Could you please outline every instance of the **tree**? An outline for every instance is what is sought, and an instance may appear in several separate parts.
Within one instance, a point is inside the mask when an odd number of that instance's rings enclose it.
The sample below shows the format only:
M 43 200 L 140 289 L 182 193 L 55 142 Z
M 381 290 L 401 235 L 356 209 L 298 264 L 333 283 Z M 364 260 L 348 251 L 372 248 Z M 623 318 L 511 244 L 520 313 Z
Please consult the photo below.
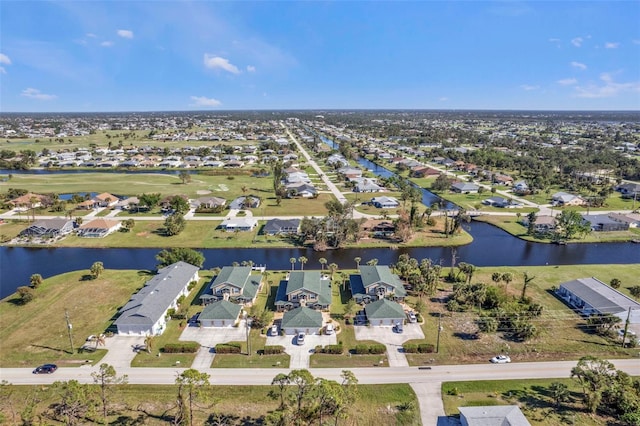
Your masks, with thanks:
M 126 375 L 119 377 L 117 375 L 114 367 L 106 363 L 102 363 L 99 368 L 99 371 L 91 374 L 95 384 L 99 386 L 100 398 L 102 405 L 104 423 L 107 424 L 107 420 L 109 400 L 109 395 L 114 385 L 126 384 L 128 379 Z
M 561 238 L 567 240 L 579 235 L 585 235 L 591 231 L 590 222 L 585 221 L 580 213 L 574 210 L 564 210 L 555 218 L 556 234 Z
M 103 262 L 97 261 L 92 264 L 92 265 L 90 269 L 91 276 L 95 279 L 99 278 L 100 276 L 104 271 L 104 267 Z
M 157 206 L 160 201 L 162 197 L 160 193 L 152 193 L 148 194 L 144 193 L 138 197 L 140 202 L 138 206 L 144 206 L 150 210 Z
M 640 298 L 640 285 L 636 285 L 629 288 L 630 293 L 633 297 L 638 298 Z
M 377 258 L 373 258 L 368 261 L 365 263 L 369 266 L 376 266 L 378 264 L 378 260 Z
M 189 211 L 190 206 L 186 198 L 180 195 L 176 195 L 169 198 L 169 204 L 173 210 L 174 214 L 181 215 Z
M 279 373 L 272 381 L 271 385 L 277 387 L 277 391 L 273 390 L 269 391 L 269 396 L 273 399 L 279 399 L 280 403 L 279 409 L 282 410 L 284 409 L 286 405 L 285 401 L 286 391 L 290 383 L 288 375 L 283 373 Z
M 362 259 L 360 258 L 362 257 L 355 257 L 354 260 L 356 264 L 356 269 L 359 269 L 359 266 Z
M 30 286 L 34 289 L 38 288 L 43 281 L 43 277 L 39 274 L 32 274 L 30 278 Z
M 123 221 L 122 222 L 122 230 L 124 230 L 124 232 L 129 232 L 135 225 L 135 220 L 133 219 L 127 219 Z
M 164 231 L 167 236 L 172 236 L 180 234 L 186 226 L 186 222 L 183 216 L 177 212 L 170 215 L 165 219 L 164 226 Z
M 193 426 L 193 415 L 196 403 L 200 400 L 206 399 L 210 386 L 208 374 L 200 372 L 194 369 L 188 369 L 178 375 L 175 382 L 178 387 L 178 393 L 177 397 L 179 413 L 177 417 L 187 421 L 188 426 Z
M 576 366 L 571 369 L 571 376 L 582 386 L 583 396 L 583 400 L 587 409 L 592 413 L 595 413 L 601 401 L 603 390 L 610 385 L 615 374 L 615 370 L 614 366 L 611 362 L 591 356 L 586 356 L 581 358 Z
M 620 288 L 621 284 L 621 280 L 616 278 L 613 278 L 610 282 L 610 286 L 615 289 L 616 289 Z
M 513 281 L 513 274 L 509 272 L 507 272 L 502 274 L 502 281 L 506 282 L 505 283 L 505 289 L 506 289 L 511 281 Z
M 152 352 L 154 343 L 154 336 L 150 334 L 148 334 L 145 336 L 144 343 L 146 351 L 146 352 L 150 354 Z
M 589 316 L 587 320 L 587 324 L 595 327 L 598 334 L 603 335 L 608 335 L 616 326 L 622 322 L 621 318 L 610 313 L 604 313 L 602 314 L 594 314 Z
M 521 301 L 525 301 L 526 293 L 528 286 L 536 277 L 534 276 L 530 276 L 527 272 L 523 272 L 523 287 L 521 295 Z
M 327 263 L 327 259 L 323 257 L 322 257 L 318 260 L 321 265 L 321 270 L 323 273 L 324 269 L 324 268 Z
M 191 182 L 191 174 L 185 170 L 181 170 L 179 173 L 179 177 L 183 184 L 186 184 Z
M 53 382 L 53 388 L 58 396 L 59 400 L 52 405 L 54 416 L 59 420 L 69 426 L 73 426 L 79 423 L 96 405 L 92 397 L 89 385 L 79 383 L 77 380 L 70 380 L 67 382 L 59 381 Z
M 18 295 L 20 298 L 20 304 L 24 305 L 28 303 L 33 300 L 35 296 L 32 288 L 27 286 L 19 286 L 16 291 Z
M 201 268 L 205 261 L 205 257 L 201 252 L 188 248 L 174 248 L 162 250 L 155 256 L 159 263 L 158 268 L 165 267 L 177 262 L 182 261 Z
M 304 256 L 300 256 L 298 259 L 301 265 L 301 270 L 305 269 L 304 268 L 304 265 L 307 263 L 308 259 Z
M 536 212 L 530 212 L 527 216 L 527 234 L 532 236 L 535 232 L 535 228 L 537 217 Z
M 290 259 L 291 267 L 291 271 L 295 270 L 294 269 L 295 263 L 296 263 L 296 259 L 295 257 L 291 257 Z
M 453 179 L 449 177 L 445 174 L 440 174 L 431 185 L 431 190 L 439 192 L 449 190 L 453 181 Z
M 330 263 L 328 267 L 330 274 L 330 278 L 333 279 L 335 273 L 338 269 L 338 265 L 335 263 Z
M 550 393 L 556 405 L 556 409 L 560 408 L 561 403 L 567 400 L 569 396 L 568 386 L 562 383 L 558 382 L 552 382 L 549 388 Z
M 494 272 L 491 277 L 492 281 L 497 284 L 502 281 L 502 274 L 498 272 Z
M 345 305 L 344 309 L 344 313 L 345 317 L 350 318 L 355 312 L 359 307 L 359 306 L 356 301 L 352 298 L 350 298 Z

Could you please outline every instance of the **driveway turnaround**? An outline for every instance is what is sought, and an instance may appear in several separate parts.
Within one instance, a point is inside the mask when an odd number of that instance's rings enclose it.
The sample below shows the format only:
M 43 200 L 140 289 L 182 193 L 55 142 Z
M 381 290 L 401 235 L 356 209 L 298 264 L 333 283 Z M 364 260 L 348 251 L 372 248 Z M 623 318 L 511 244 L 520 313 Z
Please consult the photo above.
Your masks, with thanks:
M 245 327 L 245 321 L 242 319 L 237 327 L 201 327 L 190 324 L 182 333 L 179 340 L 186 341 L 197 341 L 201 346 L 192 364 L 191 368 L 199 370 L 210 368 L 215 356 L 215 345 L 235 341 L 246 341 L 247 331 Z
M 393 327 L 389 326 L 354 326 L 356 340 L 373 340 L 381 343 L 385 345 L 387 349 L 387 354 L 390 367 L 409 367 L 408 363 L 402 347 L 403 343 L 409 340 L 418 339 L 424 339 L 424 334 L 419 324 L 416 323 L 412 324 L 406 324 L 402 333 L 397 333 L 393 331 Z
M 292 335 L 280 336 L 268 336 L 266 345 L 280 345 L 284 347 L 286 353 L 290 355 L 290 369 L 305 369 L 309 368 L 310 357 L 313 352 L 315 347 L 319 345 L 322 346 L 336 344 L 337 342 L 336 334 L 330 335 L 305 335 L 305 343 L 302 345 L 297 345 L 296 336 Z

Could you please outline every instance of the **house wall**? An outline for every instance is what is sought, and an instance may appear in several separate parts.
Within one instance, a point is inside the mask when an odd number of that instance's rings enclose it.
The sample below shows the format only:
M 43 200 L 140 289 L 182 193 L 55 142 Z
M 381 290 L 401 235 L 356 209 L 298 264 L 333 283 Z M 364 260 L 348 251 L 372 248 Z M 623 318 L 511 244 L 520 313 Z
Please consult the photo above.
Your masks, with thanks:
M 314 335 L 318 334 L 319 330 L 318 328 L 307 328 L 301 327 L 303 328 L 285 328 L 284 331 L 286 335 L 295 335 L 300 332 L 303 332 L 308 335 Z
M 369 321 L 370 325 L 375 326 L 392 326 L 395 324 L 404 320 L 403 318 L 389 318 L 387 319 L 372 319 L 374 320 L 369 319 Z
M 201 319 L 200 322 L 203 328 L 204 327 L 223 327 L 227 328 L 230 327 L 234 327 L 237 322 L 236 320 L 232 320 L 226 319 L 227 320 L 219 319 L 212 320 L 206 319 Z

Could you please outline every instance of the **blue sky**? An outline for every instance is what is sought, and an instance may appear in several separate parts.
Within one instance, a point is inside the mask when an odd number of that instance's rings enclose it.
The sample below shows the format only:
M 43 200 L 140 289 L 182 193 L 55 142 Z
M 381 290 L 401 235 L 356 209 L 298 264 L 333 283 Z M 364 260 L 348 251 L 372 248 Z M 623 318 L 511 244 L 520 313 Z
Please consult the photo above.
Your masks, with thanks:
M 127 111 L 258 109 L 400 109 L 493 109 L 640 110 L 640 1 L 457 2 L 309 1 L 250 2 L 130 1 L 0 1 L 0 112 Z

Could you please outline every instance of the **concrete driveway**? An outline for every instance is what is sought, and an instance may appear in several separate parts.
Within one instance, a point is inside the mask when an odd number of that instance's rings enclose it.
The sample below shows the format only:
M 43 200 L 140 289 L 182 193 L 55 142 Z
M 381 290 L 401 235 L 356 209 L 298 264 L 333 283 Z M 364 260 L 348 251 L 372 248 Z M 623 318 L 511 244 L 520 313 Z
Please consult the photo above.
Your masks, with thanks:
M 268 336 L 267 339 L 266 345 L 280 345 L 284 347 L 286 353 L 290 355 L 290 369 L 304 369 L 309 368 L 309 363 L 310 357 L 314 348 L 319 345 L 322 346 L 336 344 L 337 342 L 336 334 L 335 333 L 331 335 L 305 335 L 305 342 L 302 346 L 297 344 L 295 335 L 277 336 Z
M 354 326 L 356 340 L 373 340 L 381 343 L 385 345 L 387 349 L 387 354 L 390 367 L 408 367 L 408 363 L 402 348 L 402 344 L 408 340 L 419 339 L 424 339 L 424 334 L 419 324 L 414 323 L 404 325 L 403 334 L 395 333 L 392 326 Z
M 99 364 L 106 363 L 114 367 L 116 370 L 124 368 L 129 368 L 133 359 L 140 349 L 144 347 L 144 343 L 145 337 L 141 336 L 125 336 L 116 334 L 115 336 L 105 338 L 105 347 L 108 351 L 104 358 L 100 362 Z
M 225 343 L 233 341 L 247 341 L 245 321 L 241 320 L 238 327 L 200 327 L 196 325 L 189 325 L 182 333 L 179 340 L 186 341 L 197 341 L 201 346 L 195 358 L 191 368 L 199 370 L 211 368 L 211 365 L 215 356 L 215 346 L 221 343 Z

